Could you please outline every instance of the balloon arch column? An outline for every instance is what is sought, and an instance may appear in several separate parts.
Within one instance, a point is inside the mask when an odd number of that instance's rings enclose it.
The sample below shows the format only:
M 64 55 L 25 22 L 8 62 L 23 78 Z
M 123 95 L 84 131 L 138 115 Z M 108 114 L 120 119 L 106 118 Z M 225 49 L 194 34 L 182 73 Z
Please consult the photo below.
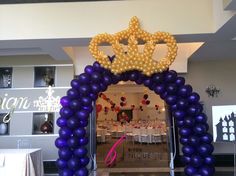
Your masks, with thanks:
M 67 91 L 67 96 L 63 97 L 61 100 L 62 107 L 60 111 L 61 117 L 57 120 L 57 124 L 60 128 L 59 133 L 60 137 L 56 139 L 55 144 L 59 149 L 59 158 L 57 161 L 57 165 L 59 169 L 59 174 L 63 176 L 70 176 L 74 175 L 79 176 L 88 175 L 88 171 L 85 166 L 89 163 L 86 146 L 89 142 L 86 133 L 86 128 L 88 124 L 88 118 L 93 109 L 92 104 L 93 100 L 95 102 L 98 97 L 99 92 L 105 91 L 109 85 L 116 84 L 120 81 L 133 81 L 137 84 L 142 84 L 144 85 L 157 94 L 169 105 L 179 130 L 180 138 L 180 142 L 183 146 L 182 149 L 183 153 L 182 162 L 186 165 L 185 170 L 186 175 L 203 176 L 213 175 L 214 171 L 214 159 L 212 155 L 213 150 L 212 141 L 212 136 L 207 132 L 208 130 L 207 118 L 203 112 L 203 106 L 199 103 L 200 97 L 197 93 L 193 92 L 192 87 L 189 85 L 185 84 L 185 80 L 183 77 L 179 77 L 175 71 L 167 71 L 160 73 L 156 73 L 148 77 L 137 71 L 130 71 L 122 74 L 114 75 L 108 70 L 101 67 L 99 63 L 95 62 L 92 66 L 86 66 L 85 73 L 79 74 L 78 79 L 74 79 L 70 82 L 72 88 Z
M 175 71 L 169 71 L 168 68 L 176 56 L 177 52 L 176 42 L 172 36 L 167 33 L 159 32 L 154 34 L 150 34 L 140 29 L 138 19 L 132 18 L 128 29 L 117 33 L 115 35 L 105 34 L 101 34 L 92 39 L 90 43 L 90 51 L 97 61 L 93 65 L 89 65 L 85 67 L 84 73 L 80 74 L 77 79 L 71 80 L 71 88 L 67 91 L 67 95 L 61 98 L 61 105 L 60 116 L 57 121 L 57 125 L 60 127 L 59 136 L 54 143 L 59 150 L 58 153 L 59 157 L 57 161 L 60 176 L 86 176 L 90 173 L 86 167 L 90 160 L 86 146 L 89 142 L 86 132 L 89 116 L 93 109 L 92 103 L 96 101 L 100 92 L 104 92 L 110 84 L 116 84 L 120 81 L 133 81 L 137 84 L 142 84 L 157 94 L 169 105 L 172 115 L 179 130 L 179 142 L 183 145 L 182 149 L 183 155 L 182 160 L 185 166 L 185 174 L 189 176 L 210 176 L 214 175 L 214 160 L 212 153 L 214 149 L 212 143 L 213 137 L 207 132 L 209 128 L 207 122 L 207 118 L 203 111 L 203 106 L 199 103 L 200 95 L 193 91 L 192 87 L 185 83 L 185 79 L 177 75 Z M 168 50 L 167 56 L 158 62 L 153 60 L 152 57 L 156 44 L 161 41 L 167 42 Z M 98 50 L 98 44 L 104 42 L 110 42 L 115 53 L 115 59 L 107 56 L 101 51 Z M 143 53 L 139 53 L 137 43 L 140 38 L 146 42 Z M 128 37 L 128 50 L 126 53 L 119 42 Z

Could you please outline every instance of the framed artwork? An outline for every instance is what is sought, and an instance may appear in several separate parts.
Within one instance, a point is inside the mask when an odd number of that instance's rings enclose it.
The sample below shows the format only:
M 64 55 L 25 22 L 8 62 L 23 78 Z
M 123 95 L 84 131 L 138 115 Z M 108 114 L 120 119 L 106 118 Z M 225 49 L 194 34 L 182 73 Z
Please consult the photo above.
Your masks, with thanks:
M 131 109 L 127 109 L 123 110 L 120 110 L 118 114 L 117 112 L 117 121 L 124 122 L 130 122 L 133 118 L 133 110 Z
M 54 113 L 33 113 L 33 130 L 32 134 L 53 134 L 54 124 Z
M 212 106 L 212 113 L 213 131 L 213 136 L 214 142 L 235 142 L 235 138 L 236 132 L 235 130 L 236 126 L 236 105 L 226 105 L 222 106 Z
M 0 88 L 11 88 L 12 86 L 12 68 L 10 67 L 3 67 L 5 68 L 0 68 Z
M 35 74 L 34 81 L 34 87 L 42 87 L 55 86 L 55 67 L 53 66 L 49 66 L 51 67 L 35 67 L 34 70 L 34 76 Z

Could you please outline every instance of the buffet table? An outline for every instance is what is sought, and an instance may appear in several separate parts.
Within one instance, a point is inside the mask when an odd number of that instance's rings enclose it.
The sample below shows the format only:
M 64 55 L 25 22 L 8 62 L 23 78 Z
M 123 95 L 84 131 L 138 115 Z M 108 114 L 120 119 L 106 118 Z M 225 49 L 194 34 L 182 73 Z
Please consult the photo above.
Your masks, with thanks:
M 3 176 L 43 176 L 44 172 L 43 171 L 43 165 L 41 149 L 0 149 L 0 175 Z

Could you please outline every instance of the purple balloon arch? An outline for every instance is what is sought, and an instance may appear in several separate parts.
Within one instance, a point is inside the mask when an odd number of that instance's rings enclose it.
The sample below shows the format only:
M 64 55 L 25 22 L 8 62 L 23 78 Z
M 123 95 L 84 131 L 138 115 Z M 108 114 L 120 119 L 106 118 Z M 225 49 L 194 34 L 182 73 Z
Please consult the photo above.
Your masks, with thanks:
M 185 83 L 185 78 L 178 76 L 176 72 L 172 70 L 154 74 L 150 76 L 146 76 L 138 71 L 130 71 L 117 75 L 115 75 L 108 70 L 100 66 L 99 62 L 95 62 L 93 65 L 89 65 L 85 67 L 84 73 L 80 74 L 77 79 L 73 79 L 71 82 L 71 88 L 67 91 L 67 95 L 61 98 L 61 103 L 62 107 L 60 111 L 60 116 L 57 121 L 57 125 L 60 127 L 59 136 L 54 143 L 59 150 L 58 153 L 59 157 L 57 161 L 56 161 L 60 176 L 87 176 L 89 173 L 86 167 L 90 160 L 88 156 L 86 146 L 89 141 L 85 131 L 88 123 L 89 114 L 93 111 L 92 102 L 98 98 L 98 94 L 105 91 L 110 84 L 116 84 L 120 81 L 133 81 L 137 84 L 142 84 L 144 85 L 157 94 L 169 105 L 172 115 L 174 116 L 176 125 L 178 126 L 180 138 L 180 143 L 183 145 L 182 150 L 183 154 L 182 161 L 185 166 L 185 174 L 189 176 L 209 176 L 214 175 L 214 157 L 211 155 L 214 149 L 212 143 L 213 137 L 207 132 L 209 128 L 206 115 L 202 112 L 204 107 L 199 103 L 200 95 L 193 91 L 192 87 Z

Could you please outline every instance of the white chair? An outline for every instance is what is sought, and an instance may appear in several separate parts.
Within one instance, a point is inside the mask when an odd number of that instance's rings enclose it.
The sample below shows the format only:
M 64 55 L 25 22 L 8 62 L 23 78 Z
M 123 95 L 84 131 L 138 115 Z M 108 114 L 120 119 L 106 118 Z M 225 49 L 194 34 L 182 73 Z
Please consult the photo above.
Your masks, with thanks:
M 156 144 L 159 143 L 163 142 L 162 141 L 161 135 L 156 128 L 154 131 L 154 134 L 152 134 L 152 142 Z
M 143 143 L 147 143 L 148 139 L 147 130 L 148 129 L 142 128 L 140 130 L 140 139 L 141 145 Z

